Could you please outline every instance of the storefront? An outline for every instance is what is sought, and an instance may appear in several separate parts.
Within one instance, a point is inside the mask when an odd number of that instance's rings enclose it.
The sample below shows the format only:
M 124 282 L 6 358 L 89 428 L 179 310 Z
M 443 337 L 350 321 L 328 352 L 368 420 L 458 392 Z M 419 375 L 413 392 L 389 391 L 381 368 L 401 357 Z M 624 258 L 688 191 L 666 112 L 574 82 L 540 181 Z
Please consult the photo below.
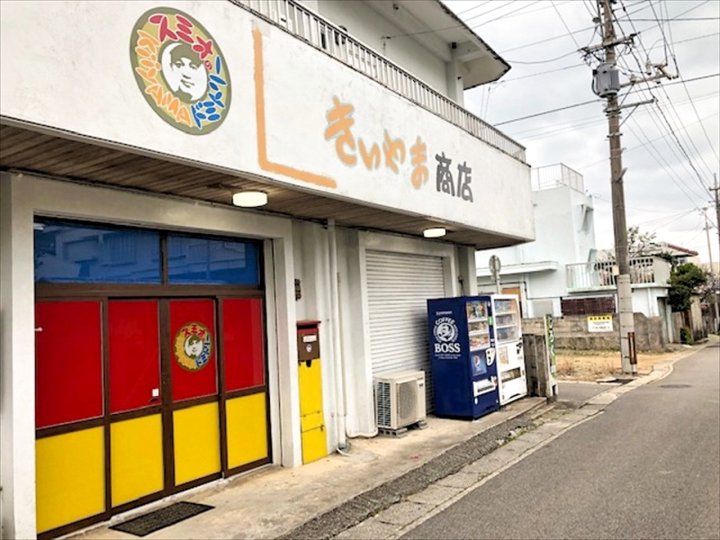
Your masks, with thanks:
M 270 462 L 268 421 L 261 244 L 237 239 L 193 236 L 166 232 L 35 218 L 34 225 L 36 368 L 37 497 L 38 533 L 57 529 L 74 522 L 104 517 L 199 484 Z
M 177 4 L 172 9 L 149 3 L 14 3 L 4 11 L 0 151 L 0 498 L 3 532 L 8 537 L 56 536 L 188 489 L 267 465 L 295 467 L 307 460 L 302 436 L 310 430 L 304 406 L 302 366 L 314 361 L 312 391 L 315 457 L 334 452 L 353 436 L 375 432 L 373 375 L 407 369 L 429 369 L 423 309 L 428 298 L 473 293 L 476 289 L 474 251 L 477 246 L 513 244 L 532 237 L 528 164 L 351 68 L 233 2 Z M 318 321 L 311 348 L 318 357 L 301 360 L 298 321 Z M 267 204 L 260 208 L 238 208 L 235 197 L 260 191 Z M 192 68 L 199 78 L 192 83 L 180 74 L 194 55 L 205 55 Z M 443 239 L 424 239 L 423 230 L 446 227 Z

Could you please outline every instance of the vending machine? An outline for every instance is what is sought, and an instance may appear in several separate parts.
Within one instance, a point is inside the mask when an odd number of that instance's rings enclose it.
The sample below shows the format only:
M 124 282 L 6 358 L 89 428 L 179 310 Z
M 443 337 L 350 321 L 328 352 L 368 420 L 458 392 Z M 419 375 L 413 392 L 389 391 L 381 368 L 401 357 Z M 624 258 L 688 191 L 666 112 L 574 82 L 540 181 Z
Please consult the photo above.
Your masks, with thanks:
M 474 419 L 499 409 L 498 379 L 495 347 L 492 333 L 491 296 L 479 297 L 462 297 L 427 300 L 432 376 L 434 391 L 434 413 L 439 416 Z
M 517 295 L 491 295 L 491 303 L 492 329 L 496 350 L 500 405 L 504 405 L 527 395 L 527 384 L 525 368 L 521 327 L 521 317 Z

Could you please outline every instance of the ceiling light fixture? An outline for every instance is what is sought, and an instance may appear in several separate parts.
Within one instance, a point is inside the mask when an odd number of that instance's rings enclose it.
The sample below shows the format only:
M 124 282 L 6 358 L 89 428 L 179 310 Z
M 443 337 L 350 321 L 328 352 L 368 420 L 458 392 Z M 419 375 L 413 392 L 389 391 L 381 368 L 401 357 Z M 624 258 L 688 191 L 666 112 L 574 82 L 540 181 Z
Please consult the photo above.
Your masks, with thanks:
M 442 227 L 437 227 L 433 228 L 430 228 L 423 230 L 423 236 L 426 238 L 438 238 L 442 237 L 446 235 L 446 229 Z
M 233 205 L 241 207 L 250 208 L 258 207 L 266 205 L 268 201 L 268 197 L 267 193 L 262 191 L 249 190 L 247 191 L 242 191 L 234 193 L 232 197 Z

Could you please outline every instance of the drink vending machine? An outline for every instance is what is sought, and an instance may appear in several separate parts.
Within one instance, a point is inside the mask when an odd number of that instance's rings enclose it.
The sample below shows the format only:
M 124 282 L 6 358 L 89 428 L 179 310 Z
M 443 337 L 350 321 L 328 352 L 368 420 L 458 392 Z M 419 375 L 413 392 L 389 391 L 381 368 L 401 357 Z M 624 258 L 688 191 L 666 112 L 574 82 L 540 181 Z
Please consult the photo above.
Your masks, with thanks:
M 491 303 L 492 327 L 497 360 L 497 367 L 499 382 L 499 398 L 501 406 L 527 395 L 527 385 L 521 327 L 521 317 L 517 295 L 492 295 L 490 299 Z
M 436 415 L 459 418 L 478 418 L 499 408 L 498 380 L 495 343 L 492 333 L 491 297 L 462 297 L 427 300 L 432 376 L 434 391 L 434 407 Z

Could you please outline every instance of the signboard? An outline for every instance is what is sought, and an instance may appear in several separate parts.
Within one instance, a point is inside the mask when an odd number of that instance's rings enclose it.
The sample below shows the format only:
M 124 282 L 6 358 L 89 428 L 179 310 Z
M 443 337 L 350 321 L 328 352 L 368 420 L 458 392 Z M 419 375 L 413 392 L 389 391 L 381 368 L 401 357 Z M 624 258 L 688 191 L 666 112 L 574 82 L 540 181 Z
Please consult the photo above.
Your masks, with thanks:
M 553 316 L 548 314 L 544 315 L 544 323 L 547 352 L 550 366 L 550 374 L 555 378 L 557 370 L 556 363 L 555 340 L 553 321 Z
M 351 58 L 359 67 L 352 69 L 323 52 L 230 2 L 57 2 L 7 2 L 0 22 L 3 44 L 0 66 L 0 115 L 17 122 L 34 124 L 149 154 L 167 156 L 236 176 L 256 175 L 269 184 L 295 188 L 362 205 L 426 217 L 480 231 L 523 239 L 533 238 L 532 205 L 528 166 L 357 71 L 380 75 L 383 66 L 376 58 Z
M 588 332 L 594 333 L 613 332 L 613 315 L 598 315 L 594 316 L 587 316 Z

